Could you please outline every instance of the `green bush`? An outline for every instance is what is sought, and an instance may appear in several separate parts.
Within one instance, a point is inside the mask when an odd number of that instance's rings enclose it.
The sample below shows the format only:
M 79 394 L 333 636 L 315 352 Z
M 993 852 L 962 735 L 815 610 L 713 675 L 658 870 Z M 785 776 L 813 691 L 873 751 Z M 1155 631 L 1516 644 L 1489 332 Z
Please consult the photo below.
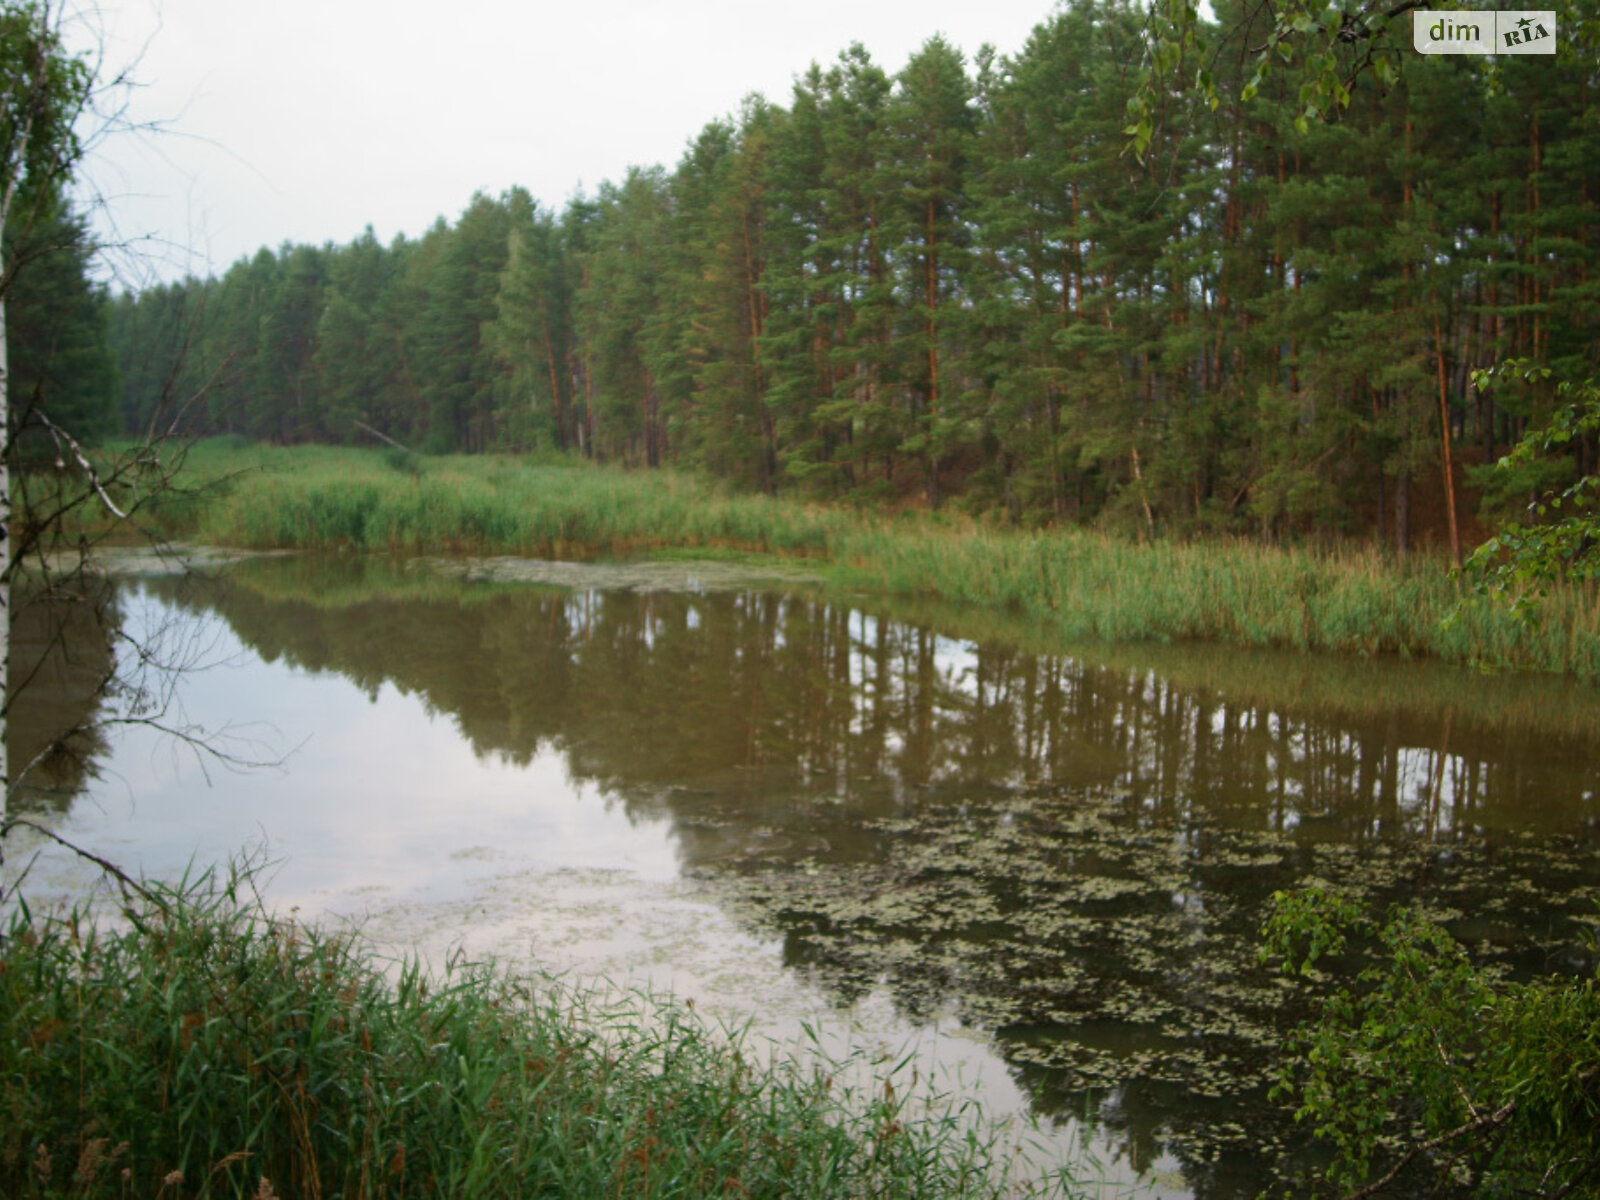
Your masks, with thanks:
M 1365 953 L 1369 962 L 1352 984 L 1334 988 L 1288 1046 L 1278 1093 L 1298 1095 L 1298 1113 L 1335 1152 L 1327 1182 L 1365 1195 L 1389 1186 L 1465 1190 L 1481 1195 L 1600 1196 L 1600 987 L 1596 975 L 1509 982 L 1476 965 L 1450 934 L 1411 910 L 1395 908 L 1378 922 L 1346 902 L 1316 890 L 1278 895 L 1264 931 L 1268 950 L 1299 976 L 1315 975 L 1319 960 Z
M 411 451 L 393 447 L 386 450 L 383 456 L 385 464 L 391 469 L 399 473 L 413 477 L 419 476 L 423 468 L 423 459 Z

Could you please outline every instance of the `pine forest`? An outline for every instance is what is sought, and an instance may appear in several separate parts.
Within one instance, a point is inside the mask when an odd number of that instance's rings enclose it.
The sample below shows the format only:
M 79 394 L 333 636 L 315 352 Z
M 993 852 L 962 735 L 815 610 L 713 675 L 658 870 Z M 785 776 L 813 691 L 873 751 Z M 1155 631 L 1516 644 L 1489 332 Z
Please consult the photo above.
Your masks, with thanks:
M 1406 553 L 1427 511 L 1439 537 L 1519 511 L 1552 473 L 1595 470 L 1592 438 L 1565 461 L 1492 476 L 1487 468 L 1553 400 L 1536 388 L 1479 393 L 1470 373 L 1511 356 L 1577 374 L 1598 359 L 1600 282 L 1589 273 L 1599 236 L 1600 128 L 1595 59 L 1504 57 L 1487 88 L 1481 58 L 1405 54 L 1327 120 L 1302 119 L 1303 68 L 1280 68 L 1251 100 L 1239 99 L 1269 18 L 1226 12 L 1200 34 L 1219 104 L 1198 87 L 1160 91 L 1147 152 L 1131 151 L 1127 115 L 1140 83 L 1146 16 L 1120 0 L 1074 0 L 1043 22 L 1017 56 L 964 56 L 935 36 L 892 76 L 858 44 L 798 76 L 786 107 L 755 97 L 693 136 L 675 168 L 639 167 L 556 210 L 517 190 L 474 197 L 452 224 L 441 219 L 420 238 L 267 248 L 222 273 L 106 299 L 124 427 L 141 431 L 166 398 L 203 395 L 203 431 L 282 443 L 390 441 L 421 452 L 562 451 L 635 466 L 681 465 L 754 490 L 867 504 L 957 509 L 1007 523 L 1091 523 L 1142 534 L 1356 535 Z

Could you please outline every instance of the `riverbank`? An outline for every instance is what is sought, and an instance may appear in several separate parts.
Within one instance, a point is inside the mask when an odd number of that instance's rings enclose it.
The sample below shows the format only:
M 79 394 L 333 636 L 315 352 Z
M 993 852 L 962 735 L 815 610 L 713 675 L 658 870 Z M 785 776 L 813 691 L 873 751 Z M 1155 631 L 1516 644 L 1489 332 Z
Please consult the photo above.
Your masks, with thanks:
M 438 1195 L 465 1197 L 587 1196 L 993 1196 L 1014 1194 L 989 1143 L 958 1113 L 923 1106 L 926 1096 L 883 1081 L 857 1094 L 834 1082 L 827 1068 L 760 1060 L 733 1034 L 706 1026 L 686 1005 L 645 995 L 604 996 L 467 963 L 433 979 L 414 962 L 383 963 L 353 940 L 271 917 L 246 903 L 247 881 L 148 892 L 117 931 L 18 913 L 0 947 L 0 1193 L 16 1197 Z
M 898 595 L 931 597 L 1012 611 L 1059 640 L 1157 641 L 1190 640 L 1346 654 L 1412 656 L 1500 670 L 1538 670 L 1600 681 L 1600 597 L 1593 588 L 1558 588 L 1523 622 L 1495 603 L 1468 602 L 1440 558 L 1419 553 L 1401 565 L 1368 548 L 1276 548 L 1238 540 L 1139 544 L 1079 529 L 1028 531 L 994 529 L 954 516 L 912 513 L 883 517 L 837 508 L 721 492 L 695 479 L 667 472 L 622 472 L 579 463 L 533 464 L 500 457 L 420 457 L 395 451 L 242 446 L 213 441 L 192 448 L 183 473 L 187 495 L 165 497 L 151 510 L 162 532 L 204 542 L 245 547 L 510 554 L 555 558 L 691 551 L 806 558 L 836 586 Z

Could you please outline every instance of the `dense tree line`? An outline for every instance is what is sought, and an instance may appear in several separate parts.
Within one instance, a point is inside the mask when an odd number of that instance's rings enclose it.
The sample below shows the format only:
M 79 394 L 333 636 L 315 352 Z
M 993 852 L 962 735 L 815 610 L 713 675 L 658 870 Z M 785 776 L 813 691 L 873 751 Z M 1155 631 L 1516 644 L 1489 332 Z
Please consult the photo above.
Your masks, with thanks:
M 1593 278 L 1600 164 L 1596 60 L 1532 56 L 1500 59 L 1491 88 L 1476 57 L 1405 55 L 1393 82 L 1364 84 L 1331 120 L 1303 123 L 1298 69 L 1278 69 L 1250 102 L 1241 100 L 1267 20 L 1226 2 L 1199 47 L 1217 88 L 1164 90 L 1146 155 L 1130 154 L 1126 132 L 1145 45 L 1141 14 L 1122 0 L 1075 0 L 1040 26 L 1015 58 L 983 53 L 972 63 L 935 37 L 891 77 L 858 45 L 798 78 L 787 108 L 755 98 L 695 136 L 676 169 L 640 168 L 555 212 L 520 191 L 476 197 L 453 225 L 440 221 L 421 238 L 264 250 L 215 279 L 183 281 L 114 302 L 124 421 L 137 428 L 163 393 L 205 390 L 209 428 L 281 441 L 390 439 L 423 450 L 562 449 L 635 464 L 690 464 L 755 488 L 858 499 L 915 497 L 1020 519 L 1096 519 L 1154 530 L 1371 528 L 1404 550 L 1419 485 L 1435 487 L 1450 457 L 1492 461 L 1552 399 L 1536 390 L 1477 392 L 1470 372 L 1512 355 L 1580 375 L 1600 359 L 1600 280 Z M 1595 446 L 1584 442 L 1561 469 L 1594 470 Z

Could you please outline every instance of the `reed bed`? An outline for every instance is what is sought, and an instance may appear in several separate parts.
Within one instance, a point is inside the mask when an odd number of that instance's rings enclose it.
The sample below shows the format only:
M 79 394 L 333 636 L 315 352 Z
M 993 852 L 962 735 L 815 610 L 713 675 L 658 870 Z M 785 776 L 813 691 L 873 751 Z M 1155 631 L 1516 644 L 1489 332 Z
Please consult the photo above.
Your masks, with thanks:
M 243 902 L 237 881 L 151 889 L 114 932 L 79 919 L 45 920 L 19 907 L 0 946 L 0 1193 L 8 1197 L 402 1197 L 990 1196 L 1009 1193 L 989 1143 L 962 1113 L 914 1104 L 885 1081 L 854 1095 L 831 1083 L 827 1068 L 754 1061 L 742 1043 L 679 1006 L 644 994 L 606 998 L 504 974 L 485 964 L 461 964 L 434 980 L 414 962 L 380 964 L 351 940 L 273 918 Z
M 882 518 L 844 509 L 723 493 L 695 478 L 668 472 L 625 472 L 578 464 L 531 465 L 504 458 L 427 458 L 321 447 L 271 448 L 200 445 L 190 454 L 187 477 L 218 483 L 159 511 L 169 530 L 202 541 L 249 547 L 521 554 L 539 557 L 584 557 L 682 549 L 809 557 L 825 564 L 830 578 L 841 586 L 1007 609 L 1059 640 L 1191 640 L 1347 654 L 1421 656 L 1496 669 L 1540 670 L 1600 680 L 1600 595 L 1593 586 L 1558 589 L 1538 606 L 1533 620 L 1518 620 L 1501 604 L 1468 600 L 1439 557 L 1419 553 L 1405 566 L 1363 548 L 1277 548 L 1239 540 L 1136 543 L 1085 530 L 1019 531 L 915 514 Z
M 1600 680 L 1600 599 L 1593 588 L 1560 588 L 1540 604 L 1534 621 L 1520 621 L 1503 605 L 1469 598 L 1437 557 L 1419 556 L 1403 567 L 1370 550 L 1276 548 L 1235 540 L 1135 544 L 1080 529 L 1036 533 L 901 525 L 862 530 L 840 546 L 834 579 L 860 588 L 1010 609 L 1061 640 L 1192 641 L 1348 654 L 1418 656 L 1496 669 L 1533 669 Z
M 780 503 L 761 496 L 729 496 L 688 476 L 670 472 L 632 473 L 583 465 L 530 465 L 493 457 L 413 458 L 323 447 L 237 449 L 202 445 L 192 451 L 185 472 L 190 479 L 218 481 L 203 502 L 164 511 L 166 521 L 199 540 L 259 548 L 347 548 L 366 551 L 433 552 L 451 551 L 576 556 L 676 547 L 729 548 L 784 555 L 825 555 L 831 541 L 856 520 L 842 511 Z

